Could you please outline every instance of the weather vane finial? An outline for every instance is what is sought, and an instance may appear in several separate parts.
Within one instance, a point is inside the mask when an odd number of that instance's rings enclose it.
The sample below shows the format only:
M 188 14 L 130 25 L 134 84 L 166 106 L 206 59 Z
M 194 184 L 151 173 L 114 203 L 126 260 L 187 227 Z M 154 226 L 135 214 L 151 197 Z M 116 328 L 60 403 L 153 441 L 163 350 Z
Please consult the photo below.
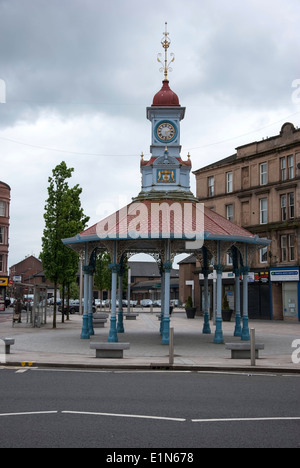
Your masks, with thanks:
M 171 59 L 168 63 L 168 49 L 171 43 L 170 39 L 168 38 L 169 34 L 167 31 L 167 21 L 165 24 L 165 30 L 164 35 L 161 41 L 162 47 L 164 48 L 165 52 L 165 57 L 164 64 L 161 59 L 162 55 L 163 54 L 159 53 L 157 58 L 158 62 L 162 64 L 164 66 L 160 68 L 160 72 L 164 72 L 164 81 L 168 81 L 168 70 L 170 73 L 173 69 L 169 66 L 175 60 L 175 56 L 172 52 L 171 55 L 170 53 Z

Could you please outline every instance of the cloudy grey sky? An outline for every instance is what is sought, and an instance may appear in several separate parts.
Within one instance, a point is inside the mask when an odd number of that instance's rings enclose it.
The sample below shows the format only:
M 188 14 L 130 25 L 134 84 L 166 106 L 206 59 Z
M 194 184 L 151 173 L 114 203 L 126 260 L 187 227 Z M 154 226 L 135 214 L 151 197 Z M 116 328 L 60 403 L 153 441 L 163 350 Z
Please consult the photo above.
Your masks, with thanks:
M 172 43 L 170 49 L 177 57 L 169 77 L 171 88 L 179 95 L 181 105 L 186 107 L 186 116 L 181 126 L 182 157 L 190 151 L 194 170 L 234 153 L 237 146 L 277 134 L 285 121 L 292 121 L 296 127 L 300 125 L 300 95 L 291 84 L 300 78 L 299 60 L 300 42 L 300 7 L 298 0 L 151 0 L 0 0 L 0 78 L 6 83 L 6 103 L 0 103 L 0 179 L 11 185 L 12 193 L 9 265 L 15 264 L 29 254 L 39 255 L 44 224 L 43 214 L 49 176 L 53 168 L 63 160 L 76 171 L 71 182 L 80 184 L 83 189 L 82 203 L 93 224 L 130 201 L 140 190 L 139 160 L 141 151 L 149 157 L 150 139 L 150 123 L 146 118 L 146 107 L 151 105 L 154 94 L 161 88 L 162 75 L 155 57 L 162 51 L 160 42 L 166 20 Z

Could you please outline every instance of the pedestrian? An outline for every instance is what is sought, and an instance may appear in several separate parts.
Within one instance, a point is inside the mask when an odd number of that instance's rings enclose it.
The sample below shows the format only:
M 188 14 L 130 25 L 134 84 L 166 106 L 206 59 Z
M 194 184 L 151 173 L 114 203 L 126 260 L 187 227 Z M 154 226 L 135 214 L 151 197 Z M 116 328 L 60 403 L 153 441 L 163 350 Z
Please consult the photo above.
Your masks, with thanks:
M 14 310 L 14 314 L 18 322 L 18 323 L 22 323 L 21 320 L 22 307 L 22 303 L 20 299 L 16 299 L 18 300 L 15 303 Z M 15 319 L 14 320 L 15 322 Z

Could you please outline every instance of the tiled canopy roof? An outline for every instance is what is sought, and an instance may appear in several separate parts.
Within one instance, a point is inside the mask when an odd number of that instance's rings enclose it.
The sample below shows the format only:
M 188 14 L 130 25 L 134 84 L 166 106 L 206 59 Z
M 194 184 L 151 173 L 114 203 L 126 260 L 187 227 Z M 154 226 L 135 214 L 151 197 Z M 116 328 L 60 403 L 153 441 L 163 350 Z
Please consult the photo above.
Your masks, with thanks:
M 205 207 L 201 203 L 185 201 L 162 200 L 155 202 L 147 200 L 140 202 L 134 202 L 119 210 L 98 223 L 92 226 L 73 238 L 63 240 L 66 245 L 103 240 L 154 239 L 188 239 L 192 240 L 193 235 L 206 240 L 228 240 L 254 244 L 268 245 L 268 241 L 259 238 L 241 227 L 234 224 L 218 214 Z

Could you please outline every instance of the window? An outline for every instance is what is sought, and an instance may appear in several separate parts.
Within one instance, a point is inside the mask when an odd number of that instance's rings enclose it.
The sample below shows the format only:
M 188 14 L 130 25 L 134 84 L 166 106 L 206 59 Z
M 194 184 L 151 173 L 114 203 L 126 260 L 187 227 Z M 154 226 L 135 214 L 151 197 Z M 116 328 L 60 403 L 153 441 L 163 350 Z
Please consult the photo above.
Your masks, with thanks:
M 226 172 L 226 192 L 228 193 L 232 193 L 233 191 L 233 174 L 232 172 L 228 172 L 227 174 Z
M 283 262 L 290 261 L 294 261 L 295 259 L 295 237 L 294 233 L 289 235 L 285 235 L 281 236 L 281 261 Z
M 267 183 L 267 163 L 264 163 L 260 164 L 260 185 L 266 185 Z
M 2 271 L 3 273 L 4 269 L 4 256 L 2 255 L 0 255 L 0 272 Z
M 281 219 L 282 221 L 286 221 L 287 219 L 287 197 L 286 195 L 282 195 L 281 198 Z
M 229 221 L 233 222 L 234 218 L 233 213 L 233 205 L 231 204 L 232 205 L 227 205 L 226 208 L 226 215 L 228 221 L 229 219 Z
M 0 217 L 5 217 L 6 205 L 6 203 L 2 201 L 0 201 Z
M 0 244 L 4 244 L 4 227 L 0 227 Z
M 289 179 L 293 179 L 294 177 L 294 156 L 292 155 L 290 156 L 288 156 L 288 175 Z
M 295 235 L 290 235 L 288 236 L 289 252 L 289 259 L 290 261 L 294 261 L 295 259 Z
M 290 219 L 294 219 L 295 215 L 294 217 L 295 210 L 294 212 L 294 193 L 290 193 L 289 195 L 288 193 L 289 207 L 289 217 Z
M 231 254 L 227 252 L 226 257 L 226 262 L 227 266 L 232 266 L 233 264 L 233 258 Z
M 208 195 L 209 197 L 213 197 L 214 195 L 214 178 L 213 176 L 208 178 Z
M 280 160 L 281 174 L 281 180 L 284 181 L 285 181 L 287 177 L 286 176 L 286 160 L 285 158 L 281 158 Z
M 280 166 L 281 176 L 281 180 L 284 181 L 288 179 L 293 179 L 294 177 L 294 156 L 292 155 L 286 157 L 280 158 Z
M 281 219 L 282 221 L 286 221 L 289 219 L 294 219 L 294 212 L 295 214 L 294 207 L 295 203 L 294 198 L 294 193 L 290 193 L 288 194 L 283 195 L 280 197 L 281 201 Z
M 266 199 L 261 199 L 260 202 L 260 224 L 267 224 L 268 220 L 268 200 Z
M 260 263 L 267 263 L 267 257 L 268 249 L 269 248 L 265 247 L 261 249 L 260 250 Z

